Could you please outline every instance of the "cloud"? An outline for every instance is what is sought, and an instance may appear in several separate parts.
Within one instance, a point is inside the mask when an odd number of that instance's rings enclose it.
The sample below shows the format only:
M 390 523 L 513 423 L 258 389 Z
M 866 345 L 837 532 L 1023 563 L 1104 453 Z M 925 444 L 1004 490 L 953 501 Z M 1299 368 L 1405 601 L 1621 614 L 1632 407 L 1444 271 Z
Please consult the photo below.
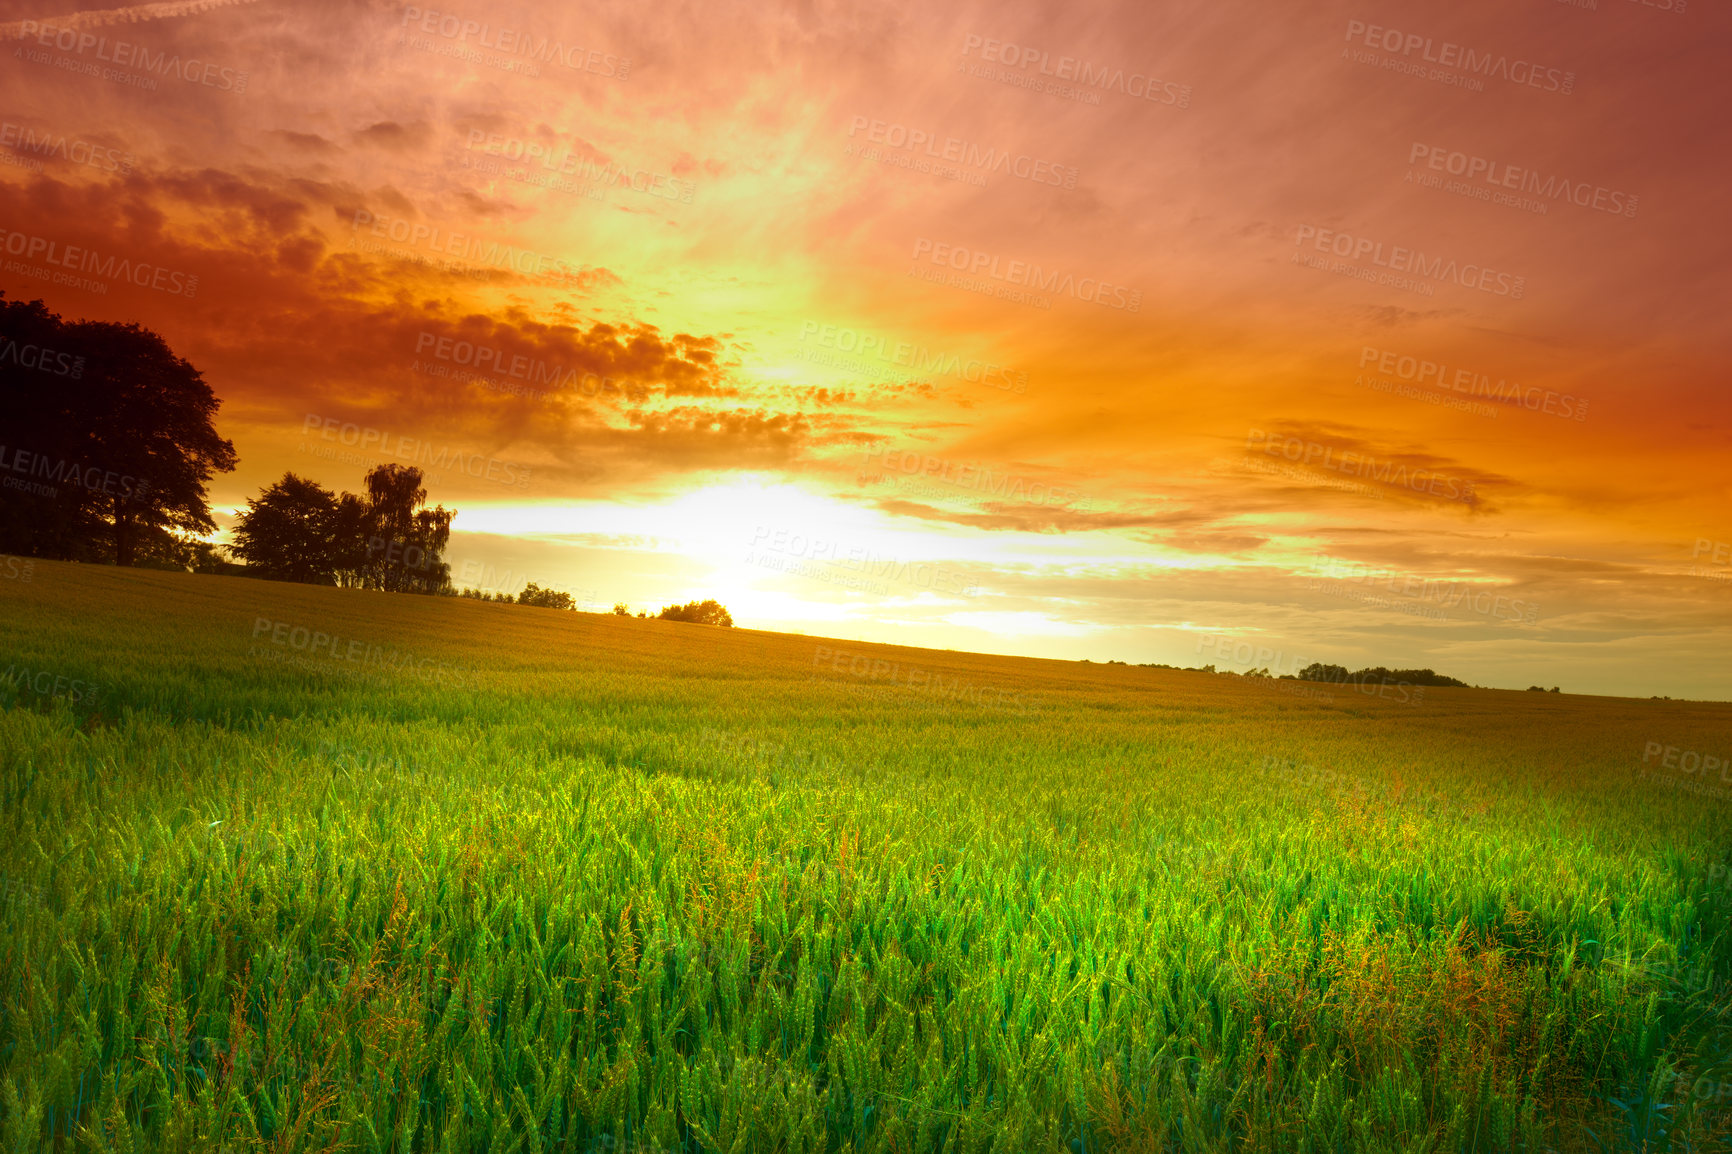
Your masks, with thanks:
M 38 24 L 61 29 L 80 30 L 187 16 L 215 9 L 257 3 L 259 0 L 166 0 L 162 2 L 102 10 L 89 10 L 46 18 L 36 21 L 17 21 L 0 25 L 0 40 L 24 39 L 26 24 Z

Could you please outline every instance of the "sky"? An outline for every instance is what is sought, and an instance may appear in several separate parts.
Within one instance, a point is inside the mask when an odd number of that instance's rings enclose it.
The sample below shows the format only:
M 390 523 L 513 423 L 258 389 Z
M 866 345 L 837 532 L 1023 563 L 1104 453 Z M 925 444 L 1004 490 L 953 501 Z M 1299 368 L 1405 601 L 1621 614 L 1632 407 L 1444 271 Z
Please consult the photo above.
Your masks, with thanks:
M 1732 77 L 1723 64 L 1732 14 L 1698 0 L 1102 4 L 796 3 L 399 4 L 199 0 L 100 10 L 49 0 L 0 7 L 0 287 L 74 317 L 145 323 L 205 374 L 241 463 L 210 486 L 219 524 L 287 470 L 353 492 L 372 463 L 421 464 L 432 501 L 458 510 L 448 557 L 459 585 L 514 593 L 531 579 L 600 609 L 719 598 L 742 626 L 939 648 L 1289 673 L 1310 662 L 1431 668 L 1476 684 L 1636 696 L 1732 698 L 1732 315 L 1725 199 L 1732 159 Z

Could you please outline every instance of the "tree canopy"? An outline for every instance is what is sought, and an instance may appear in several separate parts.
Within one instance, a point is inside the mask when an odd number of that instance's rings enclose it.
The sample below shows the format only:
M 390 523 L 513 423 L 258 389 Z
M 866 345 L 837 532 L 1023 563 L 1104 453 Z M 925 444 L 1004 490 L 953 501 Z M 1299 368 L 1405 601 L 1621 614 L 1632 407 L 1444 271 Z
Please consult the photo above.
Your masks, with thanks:
M 531 580 L 517 597 L 517 604 L 572 611 L 576 610 L 577 602 L 570 592 L 548 588 L 544 589 Z
M 1296 673 L 1299 680 L 1335 683 L 1362 683 L 1405 684 L 1435 687 L 1467 687 L 1467 683 L 1426 669 L 1393 670 L 1383 667 L 1371 667 L 1351 672 L 1341 665 L 1314 663 Z
M 218 435 L 212 422 L 220 403 L 196 367 L 174 353 L 157 333 L 136 324 L 65 320 L 40 301 L 0 301 L 0 392 L 7 414 L 5 441 L 0 446 L 0 475 L 7 491 L 0 505 L 0 549 L 17 554 L 132 565 L 147 559 L 183 560 L 196 536 L 215 532 L 205 487 L 215 473 L 233 471 L 237 459 L 232 443 Z
M 732 627 L 733 620 L 727 609 L 712 598 L 701 602 L 693 601 L 683 605 L 665 606 L 658 615 L 659 619 Z
M 455 511 L 439 506 L 425 508 L 426 494 L 420 469 L 389 462 L 371 469 L 365 476 L 367 494 L 336 493 L 290 472 L 250 501 L 239 515 L 231 551 L 265 578 L 306 583 L 429 594 L 448 592 L 450 565 L 443 560 Z

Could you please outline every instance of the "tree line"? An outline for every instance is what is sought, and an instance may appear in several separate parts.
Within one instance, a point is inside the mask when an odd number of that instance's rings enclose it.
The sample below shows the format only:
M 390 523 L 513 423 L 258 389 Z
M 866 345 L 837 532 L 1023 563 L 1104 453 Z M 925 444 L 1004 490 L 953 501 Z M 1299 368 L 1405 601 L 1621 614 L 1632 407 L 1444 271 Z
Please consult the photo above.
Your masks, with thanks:
M 365 494 L 337 493 L 291 472 L 265 489 L 239 513 L 229 551 L 243 561 L 251 573 L 268 579 L 396 592 L 435 594 L 451 592 L 450 566 L 443 558 L 455 512 L 438 505 L 428 509 L 422 471 L 416 467 L 386 462 L 365 474 Z
M 73 561 L 225 572 L 290 582 L 430 595 L 452 595 L 564 610 L 578 608 L 571 594 L 530 583 L 516 595 L 454 588 L 445 554 L 456 509 L 428 505 L 422 470 L 389 462 L 366 472 L 361 493 L 336 492 L 290 471 L 250 500 L 238 515 L 231 545 L 217 546 L 202 539 L 216 533 L 206 487 L 216 473 L 234 471 L 238 461 L 232 442 L 219 436 L 213 422 L 221 403 L 195 366 L 175 354 L 158 334 L 137 324 L 65 320 L 40 301 L 7 300 L 0 290 L 0 396 L 7 417 L 0 443 L 0 553 Z M 664 606 L 657 618 L 732 626 L 732 617 L 717 601 Z

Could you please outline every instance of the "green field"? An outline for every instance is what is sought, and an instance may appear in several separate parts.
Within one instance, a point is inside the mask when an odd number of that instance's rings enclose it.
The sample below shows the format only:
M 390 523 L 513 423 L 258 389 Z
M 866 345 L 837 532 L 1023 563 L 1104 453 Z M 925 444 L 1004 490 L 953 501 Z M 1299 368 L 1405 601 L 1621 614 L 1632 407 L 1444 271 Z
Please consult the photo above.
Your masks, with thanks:
M 1649 743 L 1718 754 L 1732 746 L 1732 705 L 1431 688 L 1419 701 L 1200 673 L 927 651 L 514 606 L 37 561 L 30 580 L 0 580 L 1 753 L 0 1148 L 31 1150 L 1227 1151 L 1723 1150 L 1732 1127 L 1730 803 L 1642 775 Z

